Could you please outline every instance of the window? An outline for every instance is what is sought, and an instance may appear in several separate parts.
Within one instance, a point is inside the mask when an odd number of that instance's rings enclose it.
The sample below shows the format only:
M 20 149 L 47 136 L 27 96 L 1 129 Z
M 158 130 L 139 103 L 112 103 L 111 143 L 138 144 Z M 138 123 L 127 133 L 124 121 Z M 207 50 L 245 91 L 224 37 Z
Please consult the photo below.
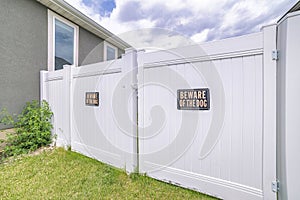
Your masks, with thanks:
M 112 45 L 108 44 L 110 43 L 104 42 L 104 60 L 107 61 L 117 59 L 117 55 L 118 49 Z
M 78 60 L 78 26 L 61 17 L 57 15 L 51 11 L 48 11 L 48 70 L 51 71 L 63 69 L 63 65 L 73 65 L 77 66 Z
M 64 23 L 57 19 L 55 19 L 55 45 L 54 58 L 55 62 L 54 67 L 55 65 L 55 70 L 63 69 L 63 65 L 73 65 L 74 63 L 74 28 Z

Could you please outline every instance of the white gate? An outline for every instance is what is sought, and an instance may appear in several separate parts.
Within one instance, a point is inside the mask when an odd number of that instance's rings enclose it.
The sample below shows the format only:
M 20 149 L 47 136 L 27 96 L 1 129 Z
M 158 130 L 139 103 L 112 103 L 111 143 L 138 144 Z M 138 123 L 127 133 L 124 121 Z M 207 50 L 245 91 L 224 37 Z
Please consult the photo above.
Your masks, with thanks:
M 271 60 L 271 51 L 276 48 L 276 27 L 265 27 L 263 32 L 256 34 L 241 37 L 208 43 L 200 46 L 196 45 L 176 49 L 140 54 L 138 58 L 139 68 L 139 104 L 139 145 L 140 171 L 154 178 L 186 187 L 226 199 L 276 199 L 276 193 L 272 192 L 271 184 L 276 178 L 276 148 L 276 61 Z M 179 110 L 177 102 L 180 94 L 177 90 L 184 89 L 209 88 L 210 98 L 210 110 Z

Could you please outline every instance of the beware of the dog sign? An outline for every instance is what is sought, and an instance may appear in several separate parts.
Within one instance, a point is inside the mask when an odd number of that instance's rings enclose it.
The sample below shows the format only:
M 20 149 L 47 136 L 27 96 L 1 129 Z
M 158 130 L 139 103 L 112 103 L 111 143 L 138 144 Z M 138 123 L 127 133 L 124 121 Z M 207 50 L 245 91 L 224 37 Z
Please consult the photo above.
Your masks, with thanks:
M 177 90 L 177 109 L 180 110 L 209 110 L 210 108 L 210 98 L 209 89 L 207 88 L 202 88 L 198 89 L 181 89 Z
M 99 92 L 86 92 L 85 99 L 85 104 L 88 106 L 99 106 Z

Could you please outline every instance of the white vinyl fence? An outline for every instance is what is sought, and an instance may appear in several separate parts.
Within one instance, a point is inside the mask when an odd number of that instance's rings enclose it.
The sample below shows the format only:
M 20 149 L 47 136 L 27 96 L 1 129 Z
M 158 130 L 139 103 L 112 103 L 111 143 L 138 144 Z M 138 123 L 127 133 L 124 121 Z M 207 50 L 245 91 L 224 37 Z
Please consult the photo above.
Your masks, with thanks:
M 41 98 L 48 101 L 54 114 L 54 128 L 53 132 L 57 135 L 57 146 L 71 146 L 73 150 L 101 161 L 126 170 L 132 173 L 135 169 L 136 157 L 136 126 L 135 126 L 137 118 L 136 113 L 137 105 L 136 99 L 131 99 L 131 104 L 122 100 L 136 91 L 131 85 L 132 80 L 137 78 L 132 75 L 136 72 L 132 67 L 136 66 L 136 56 L 135 51 L 130 51 L 121 59 L 116 61 L 93 64 L 78 68 L 69 66 L 65 66 L 63 70 L 52 72 L 41 71 Z M 99 106 L 94 106 L 86 105 L 86 93 L 99 92 Z M 115 115 L 122 115 L 124 112 L 130 123 L 127 127 L 119 127 Z M 126 110 L 124 110 L 124 103 L 126 103 Z
M 276 181 L 276 61 L 272 60 L 271 52 L 276 48 L 276 26 L 265 27 L 260 33 L 225 40 L 161 51 L 146 53 L 141 51 L 129 50 L 118 60 L 77 67 L 65 66 L 63 70 L 52 72 L 41 72 L 41 98 L 48 101 L 54 113 L 54 132 L 57 136 L 57 146 L 70 146 L 73 150 L 120 168 L 124 168 L 129 172 L 136 170 L 149 176 L 218 197 L 226 199 L 276 199 L 276 193 L 272 191 L 272 181 Z M 204 98 L 200 101 L 179 101 L 189 89 L 198 91 L 197 98 Z M 95 95 L 98 91 L 99 105 L 87 105 L 89 94 Z M 192 109 L 203 105 L 205 109 Z M 189 111 L 184 106 L 191 106 Z

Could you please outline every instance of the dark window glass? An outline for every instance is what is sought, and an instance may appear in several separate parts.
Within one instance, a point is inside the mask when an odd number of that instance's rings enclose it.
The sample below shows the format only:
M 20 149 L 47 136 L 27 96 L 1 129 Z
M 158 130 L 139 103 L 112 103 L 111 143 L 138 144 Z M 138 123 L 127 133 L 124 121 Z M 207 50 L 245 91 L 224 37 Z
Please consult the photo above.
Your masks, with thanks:
M 107 46 L 107 60 L 114 60 L 115 58 L 115 49 L 109 46 Z
M 55 20 L 55 70 L 63 69 L 63 65 L 70 65 L 74 64 L 74 28 L 56 19 Z

